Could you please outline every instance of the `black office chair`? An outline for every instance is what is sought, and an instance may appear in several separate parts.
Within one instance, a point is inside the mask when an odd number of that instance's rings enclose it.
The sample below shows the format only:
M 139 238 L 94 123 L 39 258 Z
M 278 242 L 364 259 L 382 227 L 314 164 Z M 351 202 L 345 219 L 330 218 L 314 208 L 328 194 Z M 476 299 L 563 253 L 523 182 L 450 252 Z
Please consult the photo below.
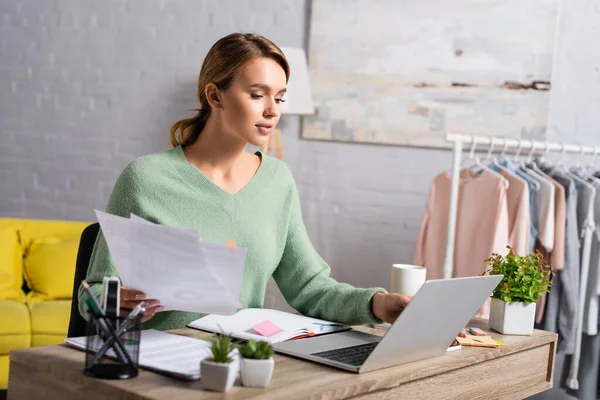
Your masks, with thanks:
M 86 332 L 86 320 L 80 314 L 78 308 L 78 290 L 82 282 L 86 277 L 87 271 L 96 239 L 100 228 L 99 223 L 95 223 L 86 227 L 83 231 L 80 240 L 76 262 L 76 268 L 74 278 L 72 296 L 72 301 L 68 333 L 67 337 L 74 337 L 85 336 Z

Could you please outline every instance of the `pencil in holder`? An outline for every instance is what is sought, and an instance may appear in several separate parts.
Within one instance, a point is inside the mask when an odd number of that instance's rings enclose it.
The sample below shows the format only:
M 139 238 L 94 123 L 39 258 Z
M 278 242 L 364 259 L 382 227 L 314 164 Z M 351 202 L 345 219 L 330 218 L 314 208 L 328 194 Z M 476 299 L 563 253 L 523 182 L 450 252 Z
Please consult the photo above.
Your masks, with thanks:
M 86 357 L 84 374 L 91 377 L 105 379 L 129 379 L 138 375 L 138 368 L 141 333 L 141 323 L 142 315 L 132 318 L 121 317 L 115 318 L 109 318 L 89 313 L 86 328 Z

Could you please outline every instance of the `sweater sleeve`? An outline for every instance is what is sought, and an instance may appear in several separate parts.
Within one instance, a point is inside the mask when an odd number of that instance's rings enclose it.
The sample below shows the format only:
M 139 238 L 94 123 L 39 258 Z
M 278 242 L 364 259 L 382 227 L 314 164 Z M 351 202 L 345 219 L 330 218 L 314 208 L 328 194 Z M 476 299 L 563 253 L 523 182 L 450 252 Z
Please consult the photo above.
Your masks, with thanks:
M 131 212 L 140 216 L 138 198 L 138 181 L 135 176 L 135 169 L 133 164 L 129 164 L 121 174 L 114 187 L 106 211 L 107 213 L 124 217 L 129 218 Z M 97 298 L 101 298 L 103 276 L 119 276 L 111 257 L 106 240 L 101 230 L 100 230 L 94 246 L 86 276 L 86 280 L 94 294 Z M 79 313 L 85 318 L 87 306 L 85 304 L 85 300 L 87 296 L 84 290 L 80 286 L 78 294 Z
M 313 247 L 311 243 L 303 221 L 298 193 L 294 183 L 292 186 L 290 214 L 288 227 L 287 238 L 281 260 L 273 275 L 276 282 L 287 302 L 294 308 L 303 314 L 312 317 L 352 324 L 381 323 L 371 312 L 371 298 L 378 292 L 387 293 L 383 288 L 372 288 L 366 289 L 356 288 L 348 284 L 340 283 L 330 277 L 330 267 L 319 255 Z

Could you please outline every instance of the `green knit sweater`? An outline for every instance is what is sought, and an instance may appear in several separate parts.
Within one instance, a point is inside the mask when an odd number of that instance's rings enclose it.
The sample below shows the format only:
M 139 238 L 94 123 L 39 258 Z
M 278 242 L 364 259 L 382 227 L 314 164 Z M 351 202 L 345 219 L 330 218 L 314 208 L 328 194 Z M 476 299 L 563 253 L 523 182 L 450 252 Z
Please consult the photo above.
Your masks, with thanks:
M 263 306 L 267 282 L 272 274 L 286 301 L 303 315 L 352 324 L 379 322 L 371 312 L 371 299 L 376 292 L 386 292 L 381 288 L 360 289 L 336 281 L 330 277 L 330 268 L 313 248 L 303 222 L 298 194 L 291 172 L 285 163 L 260 153 L 261 164 L 252 180 L 240 191 L 233 195 L 225 191 L 208 179 L 195 167 L 187 162 L 180 146 L 170 150 L 138 158 L 127 166 L 117 181 L 107 207 L 107 213 L 127 217 L 133 213 L 155 223 L 173 226 L 195 228 L 203 240 L 223 244 L 233 239 L 238 246 L 248 249 L 239 301 L 242 307 L 259 308 Z M 117 275 L 104 237 L 100 233 L 95 244 L 86 279 L 96 295 L 100 295 L 103 276 Z M 143 327 L 164 330 L 185 327 L 188 323 L 203 316 L 197 313 L 174 311 L 166 311 L 155 314 Z M 84 293 L 79 291 L 79 310 L 84 315 Z

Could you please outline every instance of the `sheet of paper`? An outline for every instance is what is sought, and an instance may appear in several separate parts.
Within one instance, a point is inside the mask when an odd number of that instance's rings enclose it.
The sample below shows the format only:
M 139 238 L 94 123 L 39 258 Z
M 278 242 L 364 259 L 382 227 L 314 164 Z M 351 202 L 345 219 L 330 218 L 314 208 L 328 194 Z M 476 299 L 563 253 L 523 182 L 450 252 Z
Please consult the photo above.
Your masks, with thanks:
M 176 234 L 187 234 L 196 238 L 200 239 L 199 234 L 197 230 L 192 228 L 187 228 L 171 227 L 165 226 L 166 229 L 172 228 Z M 130 221 L 147 224 L 148 225 L 155 225 L 153 226 L 159 225 L 147 220 L 132 213 L 130 213 Z
M 130 246 L 130 219 L 106 213 L 98 210 L 94 210 L 101 228 L 103 234 L 109 248 L 110 254 L 124 286 L 129 287 L 130 265 L 130 260 L 129 256 Z
M 196 239 L 200 240 L 199 234 L 197 230 L 190 228 L 176 228 L 165 226 L 162 227 L 165 232 L 170 232 L 176 235 L 185 234 L 189 235 Z M 132 222 L 155 226 L 160 225 L 149 221 L 136 215 L 132 213 L 130 215 L 130 219 Z M 207 267 L 214 277 L 219 285 L 225 286 L 221 279 L 212 266 L 208 263 Z M 227 245 L 230 247 L 237 247 L 231 245 L 230 242 L 234 242 L 230 240 Z
M 130 281 L 131 287 L 144 291 L 149 298 L 158 298 L 166 310 L 174 310 L 232 315 L 240 306 L 238 300 L 240 292 L 245 262 L 245 249 L 234 249 L 226 246 L 200 241 L 198 234 L 192 235 L 177 228 L 131 221 L 131 234 L 130 257 L 131 262 Z
M 211 355 L 209 342 L 155 330 L 143 330 L 141 333 L 139 353 L 139 366 L 158 372 L 166 373 L 184 379 L 188 379 L 192 380 L 200 378 L 200 361 Z M 75 338 L 68 338 L 64 341 L 73 347 L 83 350 L 86 348 L 86 337 L 77 337 Z M 233 361 L 238 368 L 238 354 L 236 349 L 232 354 Z M 107 354 L 108 357 L 114 357 L 114 353 L 111 348 Z
M 107 242 L 111 255 L 124 286 L 145 292 L 148 298 L 159 299 L 165 310 L 173 310 L 232 315 L 241 307 L 238 301 L 241 288 L 246 255 L 246 250 L 202 241 L 196 229 L 172 227 L 153 223 L 133 214 L 128 219 L 95 210 Z

